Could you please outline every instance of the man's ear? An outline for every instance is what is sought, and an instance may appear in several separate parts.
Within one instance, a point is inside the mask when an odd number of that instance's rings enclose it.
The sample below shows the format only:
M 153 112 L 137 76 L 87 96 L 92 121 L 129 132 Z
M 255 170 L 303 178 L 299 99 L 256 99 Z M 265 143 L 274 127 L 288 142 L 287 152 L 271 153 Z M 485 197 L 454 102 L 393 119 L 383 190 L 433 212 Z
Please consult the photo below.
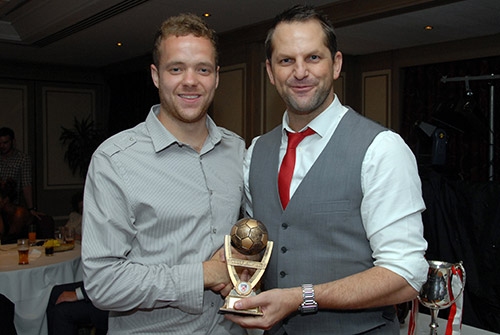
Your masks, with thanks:
M 219 83 L 219 74 L 220 66 L 217 66 L 216 69 L 216 83 L 215 87 L 217 88 Z
M 150 68 L 151 70 L 151 76 L 155 86 L 158 88 L 159 88 L 159 74 L 158 70 L 154 64 L 151 64 Z
M 266 60 L 266 68 L 268 76 L 270 80 L 271 84 L 275 85 L 274 77 L 272 73 L 272 68 L 271 64 L 269 60 Z
M 334 57 L 333 72 L 333 79 L 335 80 L 339 78 L 341 72 L 342 64 L 343 57 L 341 52 L 339 51 L 337 51 Z

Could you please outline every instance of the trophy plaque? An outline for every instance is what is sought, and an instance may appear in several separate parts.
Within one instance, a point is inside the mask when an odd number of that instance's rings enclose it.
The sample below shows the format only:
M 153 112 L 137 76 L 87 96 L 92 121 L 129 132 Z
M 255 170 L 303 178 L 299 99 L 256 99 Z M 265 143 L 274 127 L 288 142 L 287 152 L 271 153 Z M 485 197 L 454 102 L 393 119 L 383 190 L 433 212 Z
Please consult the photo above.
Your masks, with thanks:
M 455 264 L 439 261 L 428 261 L 429 266 L 427 282 L 423 285 L 418 297 L 420 303 L 431 310 L 430 335 L 437 335 L 437 327 L 438 329 L 437 317 L 440 309 L 445 309 L 451 306 L 460 296 L 463 292 L 465 285 L 465 270 L 461 262 Z
M 224 306 L 220 308 L 219 313 L 230 313 L 259 316 L 263 314 L 260 307 L 246 310 L 238 310 L 234 309 L 234 304 L 239 300 L 246 297 L 255 296 L 255 288 L 264 273 L 270 258 L 273 246 L 273 242 L 268 240 L 268 233 L 266 228 L 260 221 L 249 218 L 245 218 L 238 221 L 233 227 L 230 235 L 225 235 L 225 256 L 229 275 L 234 287 L 226 298 Z M 243 255 L 258 255 L 265 247 L 265 251 L 260 261 L 232 258 L 231 245 Z M 256 270 L 248 281 L 242 280 L 239 277 L 235 267 L 254 269 Z

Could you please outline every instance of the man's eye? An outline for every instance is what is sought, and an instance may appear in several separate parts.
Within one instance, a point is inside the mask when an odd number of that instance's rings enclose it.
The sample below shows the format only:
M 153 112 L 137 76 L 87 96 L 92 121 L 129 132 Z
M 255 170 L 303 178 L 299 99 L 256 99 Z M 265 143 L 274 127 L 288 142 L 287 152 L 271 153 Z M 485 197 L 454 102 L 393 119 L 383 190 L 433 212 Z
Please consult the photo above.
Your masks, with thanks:
M 292 62 L 293 61 L 289 58 L 285 58 L 280 61 L 282 64 L 288 64 Z
M 181 69 L 177 67 L 173 67 L 175 68 L 171 68 L 169 71 L 173 73 L 177 73 L 181 71 Z
M 319 60 L 320 58 L 320 57 L 316 55 L 314 55 L 310 56 L 310 59 L 313 60 Z

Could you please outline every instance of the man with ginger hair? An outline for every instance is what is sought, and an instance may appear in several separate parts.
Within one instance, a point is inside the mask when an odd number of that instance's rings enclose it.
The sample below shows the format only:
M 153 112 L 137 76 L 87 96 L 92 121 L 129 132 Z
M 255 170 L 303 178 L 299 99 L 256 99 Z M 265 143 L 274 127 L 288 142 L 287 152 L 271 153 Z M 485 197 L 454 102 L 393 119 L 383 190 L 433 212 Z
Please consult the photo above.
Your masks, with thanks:
M 85 290 L 96 307 L 109 311 L 109 334 L 243 334 L 244 330 L 225 319 L 217 312 L 224 302 L 221 294 L 226 295 L 231 287 L 222 248 L 224 236 L 238 219 L 242 201 L 243 178 L 242 165 L 245 148 L 244 141 L 232 132 L 216 126 L 206 112 L 213 98 L 219 80 L 215 34 L 199 17 L 191 14 L 182 14 L 165 20 L 156 36 L 151 69 L 152 80 L 158 89 L 161 103 L 153 106 L 145 122 L 109 138 L 94 153 L 87 177 L 84 194 L 83 232 L 82 251 Z

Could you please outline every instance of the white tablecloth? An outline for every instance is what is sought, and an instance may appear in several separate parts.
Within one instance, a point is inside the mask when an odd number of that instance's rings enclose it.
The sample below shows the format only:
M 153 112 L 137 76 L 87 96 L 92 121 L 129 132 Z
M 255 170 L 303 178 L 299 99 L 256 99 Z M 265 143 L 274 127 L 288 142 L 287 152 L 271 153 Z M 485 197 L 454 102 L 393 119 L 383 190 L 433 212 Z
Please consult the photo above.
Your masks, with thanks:
M 430 335 L 430 329 L 429 325 L 431 321 L 430 315 L 422 313 L 418 313 L 415 331 L 415 335 Z M 498 334 L 463 324 L 461 331 L 461 335 L 487 335 Z M 444 335 L 446 330 L 447 320 L 438 317 L 438 326 L 437 331 L 439 335 Z M 400 335 L 408 335 L 408 319 L 407 317 L 405 324 L 403 324 L 401 328 Z
M 42 246 L 30 249 L 30 265 L 17 265 L 18 259 L 16 246 L 10 245 L 0 245 L 0 292 L 12 301 L 15 305 L 15 313 L 14 322 L 19 335 L 47 335 L 46 309 L 52 287 L 59 284 L 82 281 L 81 256 L 81 248 L 78 242 L 73 250 L 56 253 L 52 256 L 45 256 Z
M 430 316 L 426 314 L 419 313 L 417 318 L 417 322 L 415 330 L 416 335 L 430 335 Z M 462 325 L 461 335 L 489 335 L 498 334 L 473 327 L 466 325 Z M 444 335 L 446 328 L 447 320 L 442 319 L 438 318 L 439 329 L 437 330 L 439 335 Z M 400 328 L 400 335 L 408 335 L 408 317 L 405 322 Z M 253 329 L 246 332 L 250 335 L 262 335 L 264 331 L 260 330 Z

